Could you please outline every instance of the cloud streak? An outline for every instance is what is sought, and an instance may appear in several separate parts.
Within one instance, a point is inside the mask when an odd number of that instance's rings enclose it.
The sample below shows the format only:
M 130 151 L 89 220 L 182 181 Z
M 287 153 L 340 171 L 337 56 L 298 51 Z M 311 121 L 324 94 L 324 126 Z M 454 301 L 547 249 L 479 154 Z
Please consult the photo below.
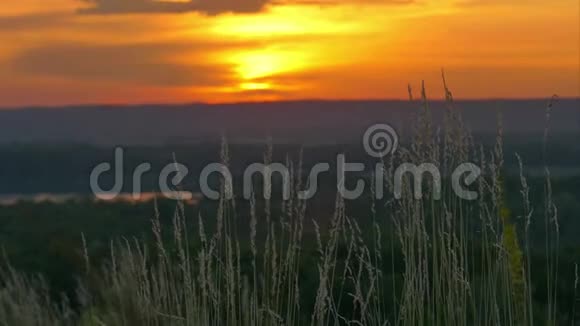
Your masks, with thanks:
M 66 21 L 70 16 L 69 14 L 57 13 L 46 13 L 44 14 L 31 14 L 15 16 L 0 16 L 0 30 L 16 31 L 17 30 L 40 29 L 55 25 Z
M 180 2 L 165 0 L 80 0 L 91 5 L 87 8 L 80 9 L 79 12 L 89 14 L 141 14 L 178 13 L 197 12 L 208 15 L 216 15 L 224 13 L 257 13 L 262 11 L 269 5 L 294 5 L 292 4 L 320 6 L 358 3 L 367 4 L 394 5 L 407 5 L 416 3 L 417 0 L 361 0 L 357 1 L 351 0 L 192 0 Z
M 254 13 L 262 11 L 269 2 L 269 0 L 193 0 L 185 2 L 181 2 L 157 0 L 81 0 L 92 6 L 78 10 L 82 13 L 93 14 L 141 14 L 164 13 L 176 13 L 197 12 L 209 15 L 214 15 L 231 12 L 234 13 Z
M 60 44 L 56 44 L 27 50 L 22 53 L 12 62 L 11 67 L 15 72 L 26 75 L 52 77 L 63 79 L 93 81 L 115 82 L 155 86 L 178 87 L 222 85 L 231 81 L 230 67 L 198 63 L 186 64 L 172 62 L 169 58 L 172 54 L 181 51 L 192 51 L 187 46 L 175 44 L 120 45 L 116 46 L 95 46 Z

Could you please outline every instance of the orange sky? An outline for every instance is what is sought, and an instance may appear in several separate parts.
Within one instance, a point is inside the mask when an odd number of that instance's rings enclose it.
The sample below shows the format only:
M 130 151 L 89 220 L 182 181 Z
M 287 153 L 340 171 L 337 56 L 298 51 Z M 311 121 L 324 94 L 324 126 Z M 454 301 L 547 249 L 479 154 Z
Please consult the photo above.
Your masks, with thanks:
M 151 0 L 21 0 L 1 2 L 0 11 L 0 107 L 32 105 L 53 105 L 95 103 L 197 102 L 225 102 L 319 98 L 324 99 L 407 98 L 407 83 L 417 88 L 424 79 L 433 98 L 442 97 L 440 71 L 444 67 L 450 85 L 457 98 L 545 98 L 555 93 L 563 97 L 580 97 L 580 9 L 578 0 L 229 0 L 174 0 L 162 2 Z

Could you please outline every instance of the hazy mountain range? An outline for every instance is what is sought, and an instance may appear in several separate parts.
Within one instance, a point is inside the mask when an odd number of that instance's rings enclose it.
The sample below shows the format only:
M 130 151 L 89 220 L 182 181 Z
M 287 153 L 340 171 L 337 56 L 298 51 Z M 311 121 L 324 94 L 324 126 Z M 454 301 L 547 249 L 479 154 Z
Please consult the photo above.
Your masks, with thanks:
M 389 123 L 403 135 L 409 135 L 412 122 L 420 107 L 420 102 L 398 101 L 296 101 L 286 102 L 228 104 L 211 105 L 207 104 L 122 106 L 88 106 L 53 108 L 24 108 L 9 110 L 0 110 L 0 144 L 25 143 L 74 143 L 100 145 L 161 145 L 171 143 L 196 143 L 216 140 L 225 133 L 230 141 L 245 143 L 272 137 L 275 142 L 298 143 L 307 145 L 358 141 L 367 127 L 376 123 Z M 501 115 L 505 132 L 521 134 L 542 133 L 545 127 L 547 100 L 486 100 L 482 101 L 459 101 L 454 105 L 461 110 L 465 122 L 474 133 L 494 134 L 498 125 L 498 117 Z M 550 117 L 550 130 L 554 133 L 580 135 L 580 101 L 576 99 L 560 99 L 553 107 Z M 434 101 L 429 103 L 435 125 L 439 124 L 445 110 L 445 102 Z

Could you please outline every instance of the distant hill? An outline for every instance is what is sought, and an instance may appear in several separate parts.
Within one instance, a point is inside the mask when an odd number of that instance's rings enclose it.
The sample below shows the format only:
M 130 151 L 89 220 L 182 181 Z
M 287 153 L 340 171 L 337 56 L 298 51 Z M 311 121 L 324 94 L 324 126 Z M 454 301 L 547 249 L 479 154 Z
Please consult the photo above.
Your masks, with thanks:
M 409 135 L 411 123 L 419 108 L 419 104 L 406 101 L 297 101 L 293 102 L 253 103 L 210 105 L 206 104 L 172 105 L 112 106 L 94 106 L 51 108 L 26 108 L 11 110 L 0 110 L 0 144 L 25 143 L 87 144 L 108 146 L 113 145 L 141 145 L 190 144 L 217 140 L 224 132 L 231 142 L 243 143 L 272 137 L 274 142 L 297 143 L 306 145 L 329 144 L 358 141 L 368 126 L 377 123 L 388 123 L 397 129 L 402 136 Z M 492 134 L 497 129 L 499 112 L 501 112 L 505 133 L 524 134 L 544 132 L 547 100 L 488 100 L 484 101 L 458 101 L 455 106 L 461 109 L 465 122 L 474 133 Z M 554 107 L 551 117 L 551 132 L 580 135 L 580 101 L 576 99 L 560 99 Z M 445 102 L 432 101 L 430 106 L 435 124 L 439 124 L 445 109 Z

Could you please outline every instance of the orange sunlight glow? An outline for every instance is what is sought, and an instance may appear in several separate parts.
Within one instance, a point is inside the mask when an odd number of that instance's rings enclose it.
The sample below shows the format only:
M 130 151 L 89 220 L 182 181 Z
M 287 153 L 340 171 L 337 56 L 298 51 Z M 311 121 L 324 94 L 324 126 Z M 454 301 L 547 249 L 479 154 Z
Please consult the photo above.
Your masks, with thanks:
M 144 102 L 236 102 L 252 100 L 333 99 L 351 99 L 406 98 L 408 82 L 416 89 L 423 80 L 430 90 L 440 86 L 441 67 L 445 69 L 451 87 L 461 98 L 519 98 L 542 97 L 557 93 L 563 97 L 580 97 L 579 0 L 526 1 L 522 0 L 434 0 L 407 1 L 379 0 L 272 0 L 259 12 L 223 12 L 213 15 L 192 9 L 176 12 L 119 13 L 89 14 L 78 12 L 103 1 L 53 0 L 50 7 L 43 0 L 22 0 L 0 4 L 0 51 L 0 106 L 40 103 L 59 104 L 93 102 Z M 232 3 L 245 0 L 218 0 L 218 7 Z M 149 1 L 134 1 L 129 7 L 136 6 Z M 174 2 L 187 2 L 191 0 L 163 0 Z M 21 96 L 35 92 L 36 96 Z
M 330 53 L 335 48 L 334 41 L 325 41 L 324 37 L 333 37 L 337 35 L 353 33 L 363 27 L 360 22 L 346 21 L 341 24 L 337 24 L 333 16 L 341 12 L 323 11 L 319 8 L 314 8 L 299 6 L 272 7 L 270 11 L 258 15 L 248 16 L 227 15 L 218 18 L 216 23 L 210 28 L 210 32 L 219 37 L 233 38 L 250 43 L 247 47 L 226 51 L 218 55 L 218 61 L 225 63 L 233 67 L 239 79 L 237 87 L 230 88 L 230 91 L 285 89 L 283 88 L 301 89 L 300 85 L 284 85 L 267 80 L 282 75 L 289 75 L 302 73 L 326 64 L 331 64 L 339 59 L 335 56 L 323 55 Z

